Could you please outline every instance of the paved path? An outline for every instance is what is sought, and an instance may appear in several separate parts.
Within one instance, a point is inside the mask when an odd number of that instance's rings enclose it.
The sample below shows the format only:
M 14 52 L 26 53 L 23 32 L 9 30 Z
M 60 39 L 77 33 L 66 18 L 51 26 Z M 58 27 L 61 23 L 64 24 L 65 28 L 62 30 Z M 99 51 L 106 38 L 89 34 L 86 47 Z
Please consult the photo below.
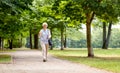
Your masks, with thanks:
M 111 73 L 103 70 L 100 70 L 95 68 L 91 68 L 91 67 L 79 64 L 69 62 L 69 61 L 57 59 L 53 57 L 49 56 L 48 58 L 48 62 L 42 62 L 42 59 L 41 52 L 36 50 L 31 50 L 33 51 L 18 51 L 14 53 L 12 53 L 13 56 L 13 60 L 14 59 L 12 64 L 0 64 L 0 73 Z

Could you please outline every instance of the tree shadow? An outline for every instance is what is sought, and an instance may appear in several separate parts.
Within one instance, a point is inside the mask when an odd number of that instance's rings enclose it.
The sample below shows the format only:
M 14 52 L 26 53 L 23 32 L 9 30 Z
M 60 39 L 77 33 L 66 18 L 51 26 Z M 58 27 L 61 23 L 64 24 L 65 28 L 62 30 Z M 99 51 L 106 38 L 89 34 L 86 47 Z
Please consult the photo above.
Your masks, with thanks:
M 113 61 L 116 60 L 114 61 L 119 60 L 120 62 L 120 57 L 94 57 L 94 58 L 106 60 L 111 60 Z
M 74 60 L 79 59 L 85 59 L 94 60 L 92 59 L 97 60 L 106 61 L 104 60 L 109 61 L 120 61 L 120 57 L 100 57 L 96 56 L 91 58 L 92 57 L 80 56 L 59 56 L 60 58 L 69 59 L 76 59 Z

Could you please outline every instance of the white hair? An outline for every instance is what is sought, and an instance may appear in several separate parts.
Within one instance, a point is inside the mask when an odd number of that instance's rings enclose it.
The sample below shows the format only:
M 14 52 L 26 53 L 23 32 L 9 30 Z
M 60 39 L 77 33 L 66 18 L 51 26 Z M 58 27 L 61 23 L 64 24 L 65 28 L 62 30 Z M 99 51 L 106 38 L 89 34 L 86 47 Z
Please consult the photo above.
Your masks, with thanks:
M 44 26 L 44 25 L 48 26 L 49 25 L 45 22 L 41 25 Z

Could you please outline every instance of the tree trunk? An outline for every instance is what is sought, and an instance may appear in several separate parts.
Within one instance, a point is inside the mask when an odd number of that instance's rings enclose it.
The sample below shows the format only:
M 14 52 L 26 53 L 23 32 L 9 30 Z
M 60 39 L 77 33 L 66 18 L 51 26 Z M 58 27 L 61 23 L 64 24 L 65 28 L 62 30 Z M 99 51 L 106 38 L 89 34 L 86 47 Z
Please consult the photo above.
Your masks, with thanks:
M 23 45 L 22 44 L 23 39 L 22 41 L 22 35 L 21 33 L 20 44 L 20 49 Z
M 64 48 L 66 48 L 67 43 L 67 39 L 66 28 L 65 30 L 65 37 L 64 44 Z
M 52 34 L 52 28 L 50 29 L 51 33 L 51 42 L 52 40 L 53 41 L 52 37 L 53 32 Z M 53 42 L 52 43 L 52 45 L 50 45 L 50 50 L 53 50 Z
M 0 36 L 0 49 L 2 49 L 2 38 Z
M 64 43 L 63 32 L 64 32 L 62 27 L 61 29 L 61 50 L 64 50 Z
M 21 49 L 23 45 L 22 44 L 22 38 L 21 36 L 20 43 L 21 43 L 20 47 Z
M 1 49 L 4 49 L 4 38 L 2 38 L 2 43 L 1 41 L 2 45 L 1 43 Z
M 32 50 L 32 33 L 30 28 L 30 47 Z
M 34 34 L 34 48 L 37 49 L 38 49 L 38 34 Z
M 13 47 L 13 44 L 12 46 L 13 40 L 12 39 L 7 41 L 9 42 L 9 47 L 12 51 Z
M 105 49 L 106 39 L 106 25 L 104 21 L 103 24 L 103 42 L 102 49 Z
M 107 37 L 105 43 L 104 49 L 108 49 L 109 42 L 111 34 L 112 22 L 109 23 L 109 24 Z
M 86 28 L 87 38 L 87 43 L 88 53 L 88 57 L 94 57 L 93 49 L 91 43 L 91 23 L 94 17 L 94 12 L 92 12 L 87 14 L 86 15 L 87 19 L 86 22 L 86 26 L 87 30 Z

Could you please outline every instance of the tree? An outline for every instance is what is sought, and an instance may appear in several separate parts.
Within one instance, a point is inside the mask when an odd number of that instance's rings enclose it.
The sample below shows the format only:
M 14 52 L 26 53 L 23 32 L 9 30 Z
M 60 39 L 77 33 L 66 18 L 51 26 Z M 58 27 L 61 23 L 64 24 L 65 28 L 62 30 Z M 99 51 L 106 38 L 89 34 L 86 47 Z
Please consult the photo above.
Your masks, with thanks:
M 20 20 L 19 20 L 21 12 L 26 9 L 29 9 L 28 4 L 31 4 L 32 0 L 27 1 L 29 0 L 23 0 L 25 1 L 21 0 L 17 1 L 19 0 L 0 0 L 0 11 L 1 9 L 0 13 L 0 17 L 1 15 L 0 20 L 1 21 L 0 24 L 1 24 L 0 27 L 1 27 L 0 32 L 0 37 L 4 38 L 9 39 L 10 49 L 12 49 L 12 42 L 16 35 L 20 35 L 18 33 L 22 32 L 19 30 L 24 28 L 22 26 L 20 23 Z
M 118 2 L 118 0 L 117 1 L 109 0 L 110 1 L 102 0 L 72 0 L 74 1 L 70 0 L 56 0 L 55 4 L 53 5 L 54 9 L 55 7 L 56 13 L 60 13 L 59 11 L 61 7 L 64 9 L 61 9 L 63 14 L 67 17 L 70 17 L 70 20 L 79 21 L 81 23 L 86 23 L 86 30 L 87 38 L 86 36 L 87 40 L 88 56 L 89 57 L 94 57 L 93 48 L 92 50 L 91 41 L 91 24 L 95 16 L 98 17 L 102 18 L 104 17 L 100 15 L 104 15 L 105 18 L 109 18 L 109 19 L 113 17 L 115 19 L 111 20 L 108 20 L 110 21 L 108 22 L 113 21 L 118 17 L 118 12 L 115 11 L 119 11 L 115 9 L 118 8 L 116 9 L 120 8 L 116 6 L 120 5 L 116 2 Z
M 111 34 L 112 22 L 110 24 L 109 22 L 108 33 L 106 37 L 106 25 L 104 23 L 103 26 L 104 24 L 103 29 L 103 44 L 102 49 L 108 49 L 109 42 Z
M 12 49 L 12 45 L 13 39 L 17 36 L 18 36 L 21 31 L 22 28 L 24 28 L 20 26 L 22 25 L 18 22 L 21 22 L 17 19 L 18 17 L 19 16 L 14 16 L 10 15 L 4 18 L 7 18 L 3 21 L 5 21 L 5 24 L 2 25 L 2 29 L 1 33 L 3 33 L 2 37 L 7 38 L 9 41 L 9 48 Z M 19 28 L 18 29 L 18 27 L 19 27 Z
M 98 17 L 102 19 L 103 23 L 103 43 L 102 48 L 104 49 L 108 49 L 109 41 L 111 34 L 111 30 L 112 24 L 116 23 L 117 21 L 118 23 L 119 11 L 119 2 L 118 1 L 120 0 L 112 1 L 114 0 L 110 0 L 108 1 L 104 1 L 102 2 L 100 7 L 98 8 L 100 9 L 104 9 L 99 13 L 101 14 L 102 12 L 102 15 L 99 15 L 98 13 Z M 108 33 L 107 35 L 106 29 L 107 23 L 108 25 Z
M 1 48 L 1 36 L 0 38 L 0 50 Z
M 106 39 L 106 24 L 107 23 L 103 22 L 103 44 L 102 48 L 104 48 L 105 43 Z
M 66 30 L 68 29 L 65 28 L 64 32 L 65 30 L 64 37 L 65 37 L 64 40 L 64 48 L 68 47 L 67 46 L 67 34 Z
M 93 57 L 94 56 L 91 44 L 91 23 L 94 17 L 95 13 L 93 9 L 94 8 L 98 7 L 99 2 L 97 1 L 91 0 L 90 2 L 89 0 L 85 1 L 87 0 L 83 1 L 85 0 L 80 1 L 76 0 L 74 1 L 68 0 L 70 1 L 61 1 L 63 0 L 55 2 L 55 5 L 59 5 L 58 6 L 62 4 L 65 5 L 62 7 L 66 7 L 63 9 L 63 14 L 65 14 L 68 18 L 69 16 L 71 20 L 75 20 L 80 22 L 84 22 L 83 18 L 87 19 L 85 20 L 87 29 L 86 33 L 87 31 L 87 41 L 88 55 L 89 57 Z M 93 3 L 97 5 L 98 6 L 93 6 Z M 59 4 L 60 2 L 61 4 Z

